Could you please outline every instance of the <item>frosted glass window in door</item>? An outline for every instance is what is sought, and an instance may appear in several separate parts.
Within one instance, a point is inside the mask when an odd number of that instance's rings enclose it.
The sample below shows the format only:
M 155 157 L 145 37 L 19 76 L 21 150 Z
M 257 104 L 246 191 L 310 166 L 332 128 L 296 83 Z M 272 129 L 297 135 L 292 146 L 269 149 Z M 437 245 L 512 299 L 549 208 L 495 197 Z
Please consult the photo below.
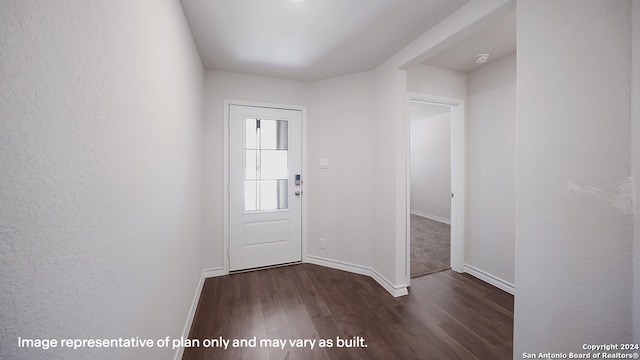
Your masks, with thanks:
M 271 120 L 248 118 L 245 124 L 245 202 L 244 211 L 262 211 L 288 209 L 288 122 L 283 120 Z

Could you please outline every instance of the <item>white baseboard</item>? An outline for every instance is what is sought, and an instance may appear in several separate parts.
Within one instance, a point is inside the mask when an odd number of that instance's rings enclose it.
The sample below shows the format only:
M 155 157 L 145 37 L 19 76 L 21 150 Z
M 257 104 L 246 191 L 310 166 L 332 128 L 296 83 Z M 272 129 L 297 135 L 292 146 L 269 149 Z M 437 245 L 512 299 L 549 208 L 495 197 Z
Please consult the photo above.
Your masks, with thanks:
M 515 285 L 497 277 L 479 269 L 465 263 L 464 268 L 465 272 L 496 287 L 513 295 L 515 294 Z
M 371 268 L 363 266 L 357 265 L 352 264 L 340 261 L 328 259 L 316 256 L 308 255 L 307 258 L 307 262 L 318 265 L 331 268 L 345 271 L 362 275 L 371 276 Z
M 371 269 L 371 277 L 390 293 L 392 296 L 397 297 L 408 295 L 408 285 L 394 285 L 387 279 L 382 275 L 375 270 L 376 269 Z
M 188 338 L 191 327 L 194 319 L 198 304 L 204 284 L 206 278 L 220 276 L 224 274 L 223 268 L 213 268 L 209 269 L 204 269 L 196 289 L 195 296 L 194 296 L 185 326 L 182 332 L 182 338 Z M 182 359 L 184 351 L 184 347 L 179 347 L 176 352 L 174 359 L 177 360 Z
M 451 220 L 429 214 L 414 210 L 410 210 L 411 214 L 425 218 L 450 225 L 451 225 Z
M 324 258 L 310 255 L 307 255 L 307 262 L 318 265 L 345 271 L 371 277 L 393 296 L 396 297 L 407 295 L 408 293 L 407 285 L 402 285 L 398 286 L 394 285 L 383 276 L 372 268 Z
M 204 278 L 208 278 L 221 276 L 225 275 L 222 267 L 218 267 L 220 268 L 212 268 L 203 270 L 203 274 Z

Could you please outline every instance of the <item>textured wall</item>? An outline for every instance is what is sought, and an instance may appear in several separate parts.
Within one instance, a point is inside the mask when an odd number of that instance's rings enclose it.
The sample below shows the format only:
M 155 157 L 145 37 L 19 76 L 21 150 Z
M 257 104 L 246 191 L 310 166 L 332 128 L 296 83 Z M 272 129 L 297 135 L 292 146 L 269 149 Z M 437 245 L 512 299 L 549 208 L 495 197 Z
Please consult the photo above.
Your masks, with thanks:
M 541 0 L 518 2 L 517 129 L 517 185 L 515 331 L 514 358 L 522 358 L 522 352 L 579 352 L 584 344 L 624 343 L 631 340 L 632 264 L 632 226 L 629 98 L 631 61 L 629 1 L 577 0 Z
M 202 67 L 178 1 L 171 0 L 47 1 L 4 0 L 0 4 L 0 277 L 0 359 L 151 359 L 171 357 L 172 350 L 145 351 L 108 349 L 60 350 L 17 349 L 17 338 L 98 338 L 127 337 L 156 338 L 180 336 L 202 268 L 199 255 L 201 224 L 201 149 Z

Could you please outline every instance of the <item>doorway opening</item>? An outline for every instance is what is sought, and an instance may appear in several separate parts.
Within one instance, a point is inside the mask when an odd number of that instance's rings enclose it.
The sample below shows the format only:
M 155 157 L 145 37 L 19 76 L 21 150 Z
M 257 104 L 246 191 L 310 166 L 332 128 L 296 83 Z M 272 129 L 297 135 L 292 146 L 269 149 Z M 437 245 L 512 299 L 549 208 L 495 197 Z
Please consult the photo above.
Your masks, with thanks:
M 410 277 L 414 278 L 445 270 L 450 268 L 451 200 L 451 107 L 442 105 L 420 102 L 412 102 L 410 108 L 410 222 Z
M 410 112 L 408 128 L 407 169 L 407 212 L 406 216 L 407 282 L 412 278 L 451 268 L 455 271 L 462 272 L 464 263 L 464 100 L 410 93 L 409 98 L 409 106 Z

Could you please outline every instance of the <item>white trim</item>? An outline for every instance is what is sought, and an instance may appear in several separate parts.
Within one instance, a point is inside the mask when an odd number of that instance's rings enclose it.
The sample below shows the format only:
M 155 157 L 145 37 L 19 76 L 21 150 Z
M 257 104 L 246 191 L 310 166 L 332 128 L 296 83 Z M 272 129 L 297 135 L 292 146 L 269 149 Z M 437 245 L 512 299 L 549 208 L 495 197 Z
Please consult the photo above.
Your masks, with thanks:
M 371 269 L 371 277 L 390 293 L 392 296 L 397 297 L 408 295 L 408 285 L 394 285 L 387 279 L 381 274 L 374 269 Z
M 307 255 L 307 263 L 309 263 L 326 267 L 336 269 L 353 273 L 361 275 L 371 276 L 371 268 L 363 266 L 330 259 L 328 259 L 311 255 Z
M 307 125 L 306 106 L 299 106 L 302 113 L 301 136 L 301 172 L 302 176 L 301 187 L 302 198 L 301 219 L 302 222 L 301 227 L 302 234 L 301 235 L 301 258 L 302 262 L 306 262 L 307 252 L 307 226 L 308 222 L 307 215 L 308 214 L 307 207 L 308 201 L 305 201 L 305 183 L 308 174 L 307 171 L 306 159 L 307 151 Z
M 190 330 L 192 326 L 193 322 L 204 284 L 206 278 L 216 277 L 224 275 L 223 268 L 213 268 L 209 269 L 204 269 L 202 273 L 196 289 L 195 295 L 192 301 L 191 307 L 189 311 L 185 325 L 182 332 L 182 338 L 188 338 Z M 184 351 L 184 347 L 179 347 L 176 352 L 174 359 L 178 360 L 182 358 Z
M 414 215 L 445 224 L 451 225 L 451 223 L 450 219 L 446 219 L 438 216 L 429 214 L 414 210 L 410 210 L 410 214 Z
M 230 133 L 230 105 L 236 102 L 224 99 L 223 140 L 223 230 L 223 247 L 222 251 L 223 263 L 223 273 L 228 275 L 230 267 L 229 258 L 229 248 L 230 244 L 229 237 L 229 205 L 230 207 L 229 192 L 229 155 L 230 148 L 229 150 L 230 143 L 229 139 Z
M 494 286 L 500 289 L 513 295 L 515 295 L 515 285 L 504 280 L 472 266 L 465 263 L 464 267 L 464 271 L 469 274 Z
M 452 107 L 451 119 L 452 123 L 452 137 L 451 141 L 452 147 L 452 193 L 456 195 L 452 198 L 451 217 L 452 228 L 451 239 L 451 267 L 454 271 L 461 272 L 463 271 L 465 259 L 464 253 L 465 245 L 465 201 L 466 197 L 465 193 L 466 145 L 466 126 L 464 100 L 456 100 L 458 105 Z
M 372 278 L 393 296 L 396 297 L 407 295 L 408 293 L 407 285 L 402 285 L 398 286 L 394 285 L 382 275 L 372 268 L 340 261 L 328 259 L 311 255 L 307 255 L 307 262 L 313 264 L 358 274 L 368 276 Z
M 407 108 L 410 108 L 410 103 L 415 102 L 449 106 L 451 110 L 451 192 L 456 195 L 452 198 L 451 209 L 451 250 L 450 263 L 451 269 L 457 272 L 464 272 L 464 264 L 465 222 L 464 218 L 465 204 L 465 150 L 466 140 L 464 100 L 411 92 L 407 92 Z M 410 230 L 409 226 L 411 209 L 410 208 L 410 141 L 407 141 L 406 148 L 407 160 L 406 173 L 407 181 L 406 202 L 407 206 L 406 245 L 406 261 L 407 273 L 410 274 Z M 407 139 L 410 139 L 410 111 L 406 117 Z M 405 281 L 409 284 L 410 278 Z
M 229 139 L 229 109 L 231 105 L 248 106 L 301 111 L 302 120 L 301 137 L 302 145 L 301 150 L 302 170 L 302 192 L 304 195 L 304 182 L 307 177 L 306 157 L 306 142 L 307 138 L 306 133 L 306 106 L 238 100 L 224 99 L 224 110 L 223 150 L 223 242 L 223 265 L 222 270 L 224 275 L 229 273 L 230 266 L 228 257 L 230 244 L 229 233 L 229 156 L 229 148 L 230 144 Z M 304 263 L 307 249 L 306 233 L 306 212 L 307 207 L 303 197 L 301 215 L 302 222 L 301 247 L 301 258 Z
M 204 278 L 208 278 L 217 277 L 225 275 L 224 269 L 222 267 L 219 267 L 215 268 L 211 268 L 203 270 L 203 274 Z

